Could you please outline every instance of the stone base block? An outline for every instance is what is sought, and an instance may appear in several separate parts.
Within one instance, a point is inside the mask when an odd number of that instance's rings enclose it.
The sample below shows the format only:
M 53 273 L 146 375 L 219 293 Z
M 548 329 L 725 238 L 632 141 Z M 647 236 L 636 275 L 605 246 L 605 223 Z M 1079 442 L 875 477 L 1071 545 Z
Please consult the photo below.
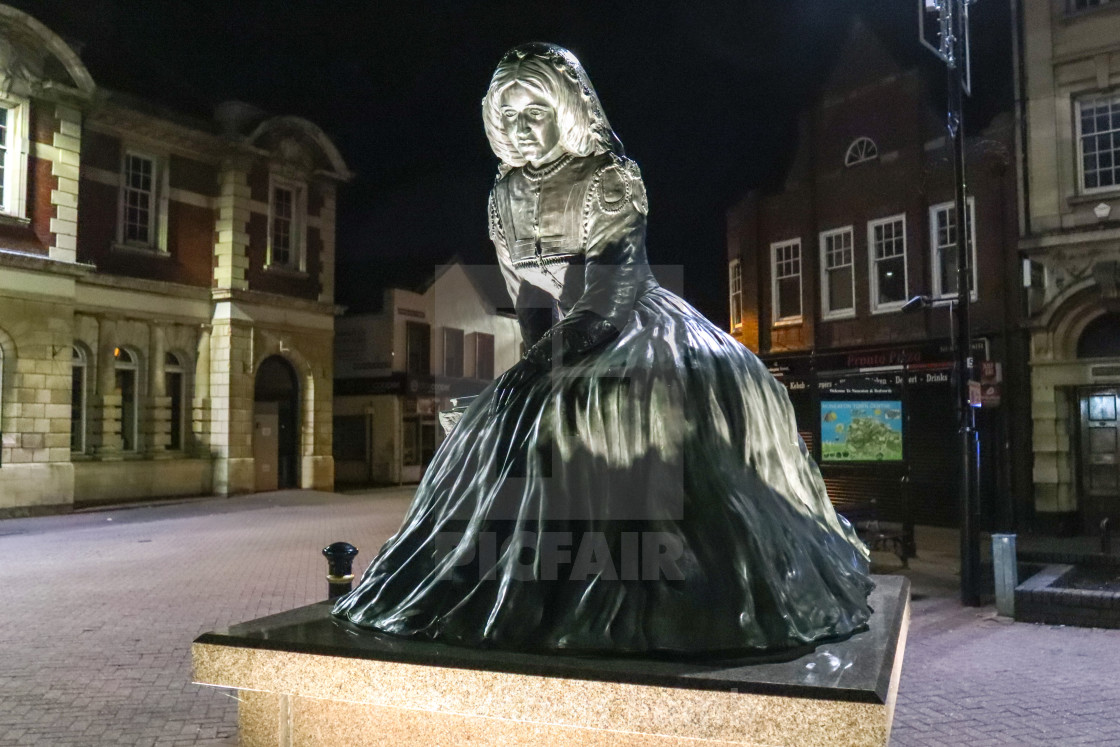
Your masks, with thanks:
M 870 601 L 875 612 L 867 630 L 842 641 L 818 644 L 814 649 L 763 659 L 697 660 L 555 656 L 472 649 L 406 640 L 359 629 L 330 617 L 327 602 L 202 635 L 193 645 L 194 675 L 200 684 L 239 689 L 241 745 L 422 745 L 445 744 L 506 745 L 696 745 L 884 745 L 888 742 L 909 619 L 909 583 L 905 578 L 881 576 Z

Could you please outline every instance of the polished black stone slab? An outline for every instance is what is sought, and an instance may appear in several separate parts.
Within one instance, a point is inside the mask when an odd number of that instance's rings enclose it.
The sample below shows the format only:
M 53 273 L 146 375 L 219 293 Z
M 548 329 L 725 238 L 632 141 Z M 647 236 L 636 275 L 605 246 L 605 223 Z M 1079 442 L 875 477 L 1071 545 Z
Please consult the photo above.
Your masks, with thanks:
M 196 643 L 275 650 L 446 667 L 646 685 L 885 704 L 898 647 L 909 594 L 909 579 L 895 576 L 874 576 L 875 588 L 869 600 L 874 612 L 867 629 L 844 640 L 823 642 L 803 650 L 764 657 L 725 659 L 704 659 L 546 655 L 471 648 L 399 638 L 363 629 L 330 616 L 331 603 L 323 602 L 203 634 Z

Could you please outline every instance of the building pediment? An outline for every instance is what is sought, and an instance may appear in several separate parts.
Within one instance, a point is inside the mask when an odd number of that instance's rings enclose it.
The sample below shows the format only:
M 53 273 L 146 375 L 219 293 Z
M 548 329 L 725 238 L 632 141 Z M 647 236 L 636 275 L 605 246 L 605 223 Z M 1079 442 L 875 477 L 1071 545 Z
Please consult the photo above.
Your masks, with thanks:
M 0 5 L 0 93 L 26 96 L 37 95 L 52 90 L 88 97 L 95 91 L 95 85 L 88 71 L 70 45 L 41 23 L 25 13 L 6 5 Z
M 306 119 L 294 116 L 279 116 L 270 118 L 260 123 L 247 139 L 247 143 L 257 149 L 268 152 L 275 163 L 295 176 L 305 177 L 315 175 L 345 181 L 351 179 L 351 174 L 337 149 L 321 129 Z

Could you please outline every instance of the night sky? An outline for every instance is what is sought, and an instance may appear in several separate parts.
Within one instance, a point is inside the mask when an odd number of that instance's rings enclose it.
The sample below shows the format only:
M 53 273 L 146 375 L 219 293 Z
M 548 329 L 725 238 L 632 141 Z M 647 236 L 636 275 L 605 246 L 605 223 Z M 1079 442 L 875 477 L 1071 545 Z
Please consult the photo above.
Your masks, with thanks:
M 650 200 L 649 255 L 653 264 L 683 265 L 685 297 L 719 324 L 727 324 L 724 210 L 750 189 L 778 184 L 790 159 L 797 113 L 817 92 L 854 13 L 860 13 L 903 63 L 919 62 L 936 78 L 940 64 L 917 44 L 916 0 L 728 0 L 724 2 L 593 2 L 553 0 L 546 2 L 331 2 L 320 0 L 7 0 L 82 48 L 81 55 L 98 85 L 145 97 L 185 113 L 210 118 L 215 102 L 239 98 L 273 113 L 303 115 L 325 129 L 357 177 L 341 189 L 339 208 L 339 302 L 357 310 L 368 307 L 382 282 L 415 282 L 456 253 L 467 262 L 494 262 L 486 231 L 485 202 L 497 165 L 481 127 L 480 102 L 494 67 L 505 49 L 532 39 L 568 46 L 583 63 L 626 150 L 641 165 Z M 1007 0 L 983 0 L 973 8 L 974 103 L 965 124 L 981 124 L 996 106 L 1008 106 L 1011 70 Z

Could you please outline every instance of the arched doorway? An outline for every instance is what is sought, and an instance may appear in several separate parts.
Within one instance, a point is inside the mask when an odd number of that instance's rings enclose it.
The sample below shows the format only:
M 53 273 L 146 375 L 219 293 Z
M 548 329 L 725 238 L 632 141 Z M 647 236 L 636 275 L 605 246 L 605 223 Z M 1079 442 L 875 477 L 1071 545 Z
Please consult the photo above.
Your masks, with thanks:
M 253 449 L 257 491 L 263 491 L 297 487 L 299 483 L 298 468 L 298 434 L 299 392 L 296 374 L 290 363 L 282 357 L 274 355 L 267 358 L 260 365 L 255 379 Z
M 1079 506 L 1086 531 L 1093 531 L 1103 518 L 1120 519 L 1120 386 L 1082 387 L 1078 389 L 1080 474 Z M 1091 321 L 1083 330 L 1078 340 L 1076 352 L 1078 359 L 1120 358 L 1120 314 L 1106 313 Z

